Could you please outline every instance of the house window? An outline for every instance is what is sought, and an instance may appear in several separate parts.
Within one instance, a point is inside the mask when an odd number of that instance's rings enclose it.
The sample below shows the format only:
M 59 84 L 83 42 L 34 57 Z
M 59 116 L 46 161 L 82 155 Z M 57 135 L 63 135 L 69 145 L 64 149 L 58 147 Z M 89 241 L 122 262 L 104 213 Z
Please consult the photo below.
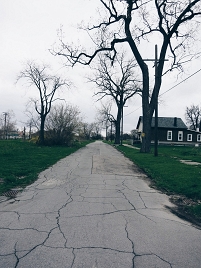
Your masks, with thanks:
M 167 140 L 171 141 L 172 139 L 172 131 L 167 131 Z
M 178 131 L 178 141 L 183 141 L 183 131 Z
M 201 141 L 201 134 L 197 134 L 197 141 Z
M 192 141 L 192 134 L 187 134 L 187 141 Z

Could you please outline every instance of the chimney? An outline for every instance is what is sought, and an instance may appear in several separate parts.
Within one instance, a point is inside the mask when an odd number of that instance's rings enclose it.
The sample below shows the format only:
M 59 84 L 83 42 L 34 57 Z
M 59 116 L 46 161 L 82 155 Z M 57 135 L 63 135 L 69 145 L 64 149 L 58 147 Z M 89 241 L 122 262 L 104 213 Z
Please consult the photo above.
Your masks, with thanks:
M 177 127 L 177 117 L 174 117 L 174 127 Z

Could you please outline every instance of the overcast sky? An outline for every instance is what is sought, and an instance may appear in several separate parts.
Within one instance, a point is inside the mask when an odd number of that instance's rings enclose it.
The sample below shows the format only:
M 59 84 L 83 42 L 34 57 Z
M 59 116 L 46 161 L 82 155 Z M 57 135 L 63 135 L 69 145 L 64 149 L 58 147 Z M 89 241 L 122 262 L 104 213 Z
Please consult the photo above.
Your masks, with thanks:
M 12 109 L 15 114 L 18 126 L 22 128 L 27 119 L 24 113 L 26 104 L 29 98 L 36 94 L 37 97 L 37 90 L 27 87 L 26 83 L 22 81 L 16 84 L 16 79 L 27 60 L 35 60 L 40 63 L 46 63 L 51 65 L 53 72 L 71 80 L 74 85 L 70 90 L 63 90 L 61 94 L 66 100 L 66 101 L 79 107 L 86 122 L 94 122 L 97 110 L 101 106 L 93 96 L 95 90 L 93 86 L 86 82 L 85 76 L 89 73 L 89 69 L 82 66 L 79 66 L 72 70 L 63 67 L 61 58 L 52 56 L 49 50 L 58 39 L 57 32 L 62 25 L 65 35 L 69 42 L 80 43 L 83 45 L 83 33 L 77 29 L 77 24 L 90 21 L 93 17 L 100 1 L 96 0 L 36 0 L 32 1 L 22 0 L 0 0 L 0 95 L 0 114 Z M 201 72 L 198 73 L 179 85 L 172 89 L 170 89 L 201 68 L 200 59 L 190 63 L 184 74 L 177 79 L 175 73 L 165 78 L 161 89 L 161 93 L 159 111 L 159 116 L 165 116 L 180 117 L 185 121 L 185 107 L 194 104 L 201 104 L 200 96 Z M 124 132 L 128 132 L 136 127 L 138 118 L 141 114 L 141 99 L 137 97 L 127 103 L 128 107 L 124 108 Z M 153 50 L 153 54 L 149 56 L 154 58 L 154 49 L 155 43 L 149 45 Z

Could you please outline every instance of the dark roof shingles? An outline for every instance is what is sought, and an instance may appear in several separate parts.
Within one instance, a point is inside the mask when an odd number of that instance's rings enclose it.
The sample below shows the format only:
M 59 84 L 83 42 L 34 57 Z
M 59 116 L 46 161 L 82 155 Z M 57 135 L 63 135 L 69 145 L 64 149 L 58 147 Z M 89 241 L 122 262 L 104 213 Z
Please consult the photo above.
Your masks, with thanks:
M 163 128 L 178 128 L 187 129 L 187 127 L 184 123 L 181 118 L 171 117 L 158 117 L 158 127 Z M 151 126 L 154 127 L 155 125 L 155 117 L 152 118 L 152 122 Z M 176 123 L 175 125 L 175 121 L 176 119 Z

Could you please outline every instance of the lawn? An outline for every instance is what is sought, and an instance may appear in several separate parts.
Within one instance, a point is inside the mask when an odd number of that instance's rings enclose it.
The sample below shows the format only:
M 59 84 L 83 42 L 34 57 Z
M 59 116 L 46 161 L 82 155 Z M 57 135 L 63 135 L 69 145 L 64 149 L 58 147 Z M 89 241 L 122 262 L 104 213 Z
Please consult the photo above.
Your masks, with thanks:
M 86 145 L 89 142 L 84 142 L 78 143 L 71 147 L 59 146 L 55 146 L 51 147 L 45 146 L 41 147 L 32 143 L 26 141 L 16 140 L 0 140 L 0 194 L 4 193 L 8 191 L 13 188 L 20 187 L 24 187 L 30 184 L 36 180 L 39 173 L 48 167 L 52 165 L 62 158 L 66 157 L 80 148 Z
M 190 160 L 201 163 L 201 148 L 180 146 L 159 146 L 159 153 L 158 157 L 154 157 L 153 153 L 147 154 L 140 153 L 140 151 L 136 149 L 125 147 L 127 146 L 120 146 L 117 148 L 121 151 L 144 171 L 151 179 L 154 185 L 159 189 L 166 193 L 171 195 L 175 194 L 180 195 L 192 200 L 193 206 L 188 205 L 185 209 L 191 212 L 195 215 L 201 220 L 201 165 L 188 165 L 180 162 L 180 160 Z

